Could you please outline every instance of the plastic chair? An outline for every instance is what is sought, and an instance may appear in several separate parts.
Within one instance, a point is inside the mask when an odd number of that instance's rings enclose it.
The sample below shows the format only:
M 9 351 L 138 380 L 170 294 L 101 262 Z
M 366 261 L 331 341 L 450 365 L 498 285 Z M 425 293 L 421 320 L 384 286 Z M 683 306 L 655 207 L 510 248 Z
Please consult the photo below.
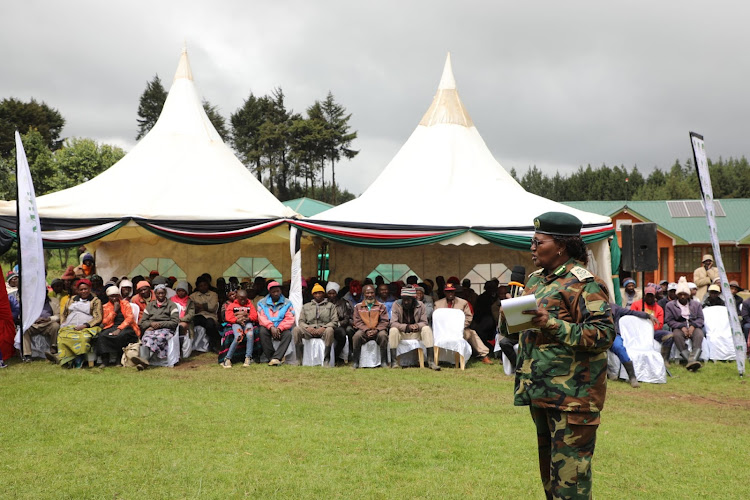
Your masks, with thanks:
M 463 311 L 457 309 L 441 308 L 434 310 L 433 315 L 434 353 L 436 365 L 440 360 L 451 362 L 450 358 L 447 353 L 443 353 L 443 358 L 440 358 L 441 350 L 454 352 L 454 365 L 464 371 L 466 359 L 470 358 L 472 351 L 471 346 L 463 337 L 465 317 Z
M 130 303 L 131 309 L 136 323 L 139 323 L 140 315 L 140 308 L 137 304 L 133 303 Z
M 181 351 L 178 332 L 176 330 L 168 342 L 167 357 L 163 359 L 159 358 L 152 354 L 149 360 L 150 366 L 165 367 L 172 367 L 179 363 Z
M 303 350 L 302 366 L 321 366 L 324 364 L 325 348 L 325 341 L 321 338 L 302 338 Z
M 704 346 L 709 341 L 708 355 L 710 360 L 715 361 L 736 360 L 736 352 L 733 340 L 728 311 L 725 306 L 712 306 L 703 309 L 704 319 Z
M 662 356 L 654 347 L 654 331 L 653 324 L 650 320 L 633 316 L 623 316 L 619 321 L 619 328 L 623 343 L 633 363 L 636 377 L 639 382 L 654 383 L 666 383 L 666 370 Z M 624 379 L 628 378 L 624 367 L 619 366 L 619 378 Z
M 371 368 L 380 367 L 381 363 L 381 354 L 380 347 L 375 340 L 370 340 L 362 345 L 360 357 L 360 367 L 365 368 Z

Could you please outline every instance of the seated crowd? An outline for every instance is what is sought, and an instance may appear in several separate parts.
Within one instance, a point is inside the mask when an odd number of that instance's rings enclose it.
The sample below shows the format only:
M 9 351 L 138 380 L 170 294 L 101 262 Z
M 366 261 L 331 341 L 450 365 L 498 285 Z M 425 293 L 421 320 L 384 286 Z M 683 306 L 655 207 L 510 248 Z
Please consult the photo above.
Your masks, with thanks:
M 41 335 L 50 347 L 44 354 L 50 361 L 71 368 L 118 365 L 127 361 L 142 370 L 155 360 L 167 358 L 169 341 L 177 334 L 182 345 L 194 337 L 197 330 L 204 332 L 208 350 L 218 354 L 220 364 L 228 369 L 244 358 L 244 366 L 262 362 L 274 367 L 283 364 L 292 345 L 296 353 L 297 363 L 301 364 L 307 339 L 323 339 L 325 366 L 347 363 L 358 369 L 361 351 L 365 343 L 373 340 L 379 348 L 382 366 L 399 367 L 396 351 L 401 340 L 420 340 L 425 347 L 428 367 L 440 370 L 435 362 L 432 320 L 434 309 L 451 308 L 461 310 L 465 317 L 463 336 L 481 363 L 492 364 L 489 354 L 493 346 L 498 312 L 493 310 L 500 288 L 497 279 L 486 283 L 483 295 L 476 295 L 467 279 L 462 285 L 456 277 L 418 283 L 417 276 L 410 276 L 406 282 L 385 283 L 383 278 L 356 280 L 347 277 L 343 287 L 332 281 L 302 280 L 303 305 L 298 313 L 289 299 L 289 282 L 268 281 L 262 277 L 213 281 L 211 275 L 203 274 L 192 284 L 152 272 L 147 276 L 112 278 L 106 283 L 97 275 L 93 255 L 83 254 L 80 266 L 68 268 L 64 274 L 50 283 L 41 317 L 23 334 L 22 361 L 32 361 L 32 336 Z M 10 272 L 6 281 L 14 321 L 18 324 L 17 276 Z M 342 353 L 348 342 L 348 359 L 342 359 Z M 126 359 L 122 352 L 133 351 Z
M 219 363 L 226 368 L 244 359 L 243 367 L 262 362 L 274 367 L 282 364 L 293 347 L 298 364 L 302 364 L 306 339 L 323 339 L 325 366 L 345 362 L 358 369 L 363 345 L 373 340 L 378 346 L 382 366 L 399 367 L 396 351 L 401 340 L 420 340 L 426 349 L 428 367 L 435 370 L 432 316 L 436 309 L 453 308 L 464 312 L 463 336 L 480 362 L 490 364 L 501 317 L 500 300 L 508 297 L 509 285 L 495 279 L 485 282 L 483 294 L 475 293 L 469 280 L 439 277 L 419 283 L 416 276 L 386 284 L 382 276 L 360 281 L 347 277 L 343 287 L 334 281 L 302 280 L 303 307 L 297 312 L 288 297 L 290 283 L 244 278 L 217 279 L 214 285 L 211 275 L 203 274 L 192 284 L 152 272 L 147 276 L 112 278 L 105 284 L 96 271 L 93 255 L 83 254 L 80 266 L 68 268 L 64 274 L 51 282 L 40 318 L 22 335 L 23 362 L 32 360 L 32 336 L 42 335 L 50 347 L 44 354 L 49 360 L 66 367 L 117 365 L 127 361 L 144 370 L 154 360 L 167 358 L 169 341 L 177 334 L 183 347 L 201 331 L 207 341 L 204 348 L 218 354 Z M 642 299 L 631 278 L 623 281 L 622 307 L 611 304 L 616 327 L 621 316 L 634 315 L 651 320 L 666 366 L 674 344 L 679 359 L 691 372 L 701 368 L 700 355 L 704 334 L 703 308 L 724 304 L 717 277 L 700 300 L 697 287 L 682 277 L 678 283 L 649 284 Z M 747 341 L 750 328 L 750 299 L 741 301 L 741 287 L 734 281 L 730 283 Z M 633 365 L 618 332 L 611 351 L 621 360 L 632 386 L 638 387 Z M 518 335 L 497 335 L 499 350 L 516 366 Z M 14 319 L 18 325 L 17 274 L 9 272 L 5 282 Z M 342 360 L 342 353 L 348 342 L 348 359 Z M 133 356 L 122 356 L 132 346 Z

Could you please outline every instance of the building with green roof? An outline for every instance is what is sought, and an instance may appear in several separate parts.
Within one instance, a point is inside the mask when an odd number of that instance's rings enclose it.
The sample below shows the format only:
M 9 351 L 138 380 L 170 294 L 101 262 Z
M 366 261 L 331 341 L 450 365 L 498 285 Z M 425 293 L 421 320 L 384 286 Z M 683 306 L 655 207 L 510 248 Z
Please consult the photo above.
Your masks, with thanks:
M 657 223 L 657 237 L 659 269 L 645 275 L 648 282 L 657 282 L 663 279 L 675 281 L 682 275 L 692 282 L 692 273 L 699 266 L 702 254 L 713 254 L 702 200 L 627 201 L 573 201 L 564 203 L 571 207 L 611 217 L 621 245 L 620 225 L 643 222 Z M 729 279 L 738 281 L 743 288 L 747 288 L 750 283 L 748 275 L 750 252 L 750 199 L 715 199 L 717 229 L 721 246 L 721 253 Z

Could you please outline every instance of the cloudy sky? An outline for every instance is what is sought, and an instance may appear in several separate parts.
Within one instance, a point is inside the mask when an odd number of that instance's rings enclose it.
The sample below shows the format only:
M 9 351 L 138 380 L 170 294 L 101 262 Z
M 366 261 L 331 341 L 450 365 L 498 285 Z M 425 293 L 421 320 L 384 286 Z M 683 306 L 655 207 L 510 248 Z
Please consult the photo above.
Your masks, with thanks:
M 130 148 L 135 144 L 137 105 L 146 84 L 157 73 L 168 86 L 177 64 L 183 42 L 187 42 L 194 78 L 201 93 L 228 118 L 251 92 L 261 95 L 281 86 L 291 107 L 298 112 L 330 91 L 352 114 L 351 125 L 359 134 L 360 156 L 337 169 L 337 181 L 356 194 L 364 190 L 405 142 L 429 106 L 437 86 L 447 51 L 451 51 L 459 92 L 480 133 L 499 162 L 522 173 L 533 164 L 548 172 L 570 173 L 580 165 L 623 164 L 647 172 L 690 157 L 689 130 L 704 133 L 709 157 L 749 155 L 750 77 L 747 24 L 750 7 L 739 1 L 517 1 L 286 1 L 60 1 L 25 0 L 2 5 L 3 28 L 0 32 L 0 97 L 37 98 L 58 109 L 67 120 L 63 136 L 89 137 Z

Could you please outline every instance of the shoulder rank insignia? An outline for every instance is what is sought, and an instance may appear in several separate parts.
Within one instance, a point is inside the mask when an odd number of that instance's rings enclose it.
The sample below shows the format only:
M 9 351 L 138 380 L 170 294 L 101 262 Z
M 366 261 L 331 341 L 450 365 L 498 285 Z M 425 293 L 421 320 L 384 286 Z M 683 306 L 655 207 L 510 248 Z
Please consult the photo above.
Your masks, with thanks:
M 543 272 L 543 269 L 539 269 L 533 272 L 528 275 L 529 278 L 533 276 L 541 276 Z
M 584 268 L 579 266 L 574 266 L 570 271 L 580 282 L 589 281 L 594 279 L 594 275 Z

